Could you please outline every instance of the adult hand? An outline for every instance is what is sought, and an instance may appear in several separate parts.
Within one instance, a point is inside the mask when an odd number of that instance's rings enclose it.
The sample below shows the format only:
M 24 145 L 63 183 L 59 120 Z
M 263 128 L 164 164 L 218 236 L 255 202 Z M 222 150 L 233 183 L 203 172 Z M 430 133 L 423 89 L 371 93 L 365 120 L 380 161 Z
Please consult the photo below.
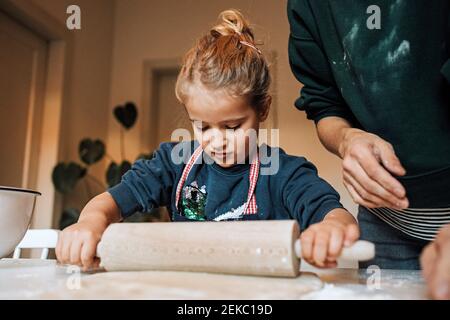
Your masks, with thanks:
M 421 261 L 422 272 L 427 284 L 430 296 L 435 299 L 450 299 L 450 224 L 442 228 L 434 241 L 429 244 L 422 252 L 420 261 Z
M 404 187 L 400 183 L 394 176 L 403 176 L 406 172 L 395 153 L 393 146 L 389 143 L 376 135 L 354 128 L 346 129 L 338 149 L 339 154 L 343 160 L 343 182 L 355 202 L 365 207 L 369 208 L 386 207 L 398 209 L 403 209 L 408 208 L 409 204 Z

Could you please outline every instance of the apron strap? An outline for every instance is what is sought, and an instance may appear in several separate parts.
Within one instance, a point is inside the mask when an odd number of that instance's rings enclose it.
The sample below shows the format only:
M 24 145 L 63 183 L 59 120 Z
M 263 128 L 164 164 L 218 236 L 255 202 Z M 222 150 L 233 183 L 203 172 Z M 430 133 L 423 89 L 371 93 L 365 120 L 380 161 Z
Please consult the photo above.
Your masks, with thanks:
M 184 169 L 182 173 L 182 175 L 178 183 L 176 193 L 176 209 L 179 211 L 178 205 L 182 189 L 183 186 L 194 164 L 202 153 L 202 151 L 203 151 L 201 146 L 199 146 L 194 152 L 189 159 L 187 164 Z
M 255 190 L 259 174 L 260 161 L 259 160 L 258 151 L 256 151 L 253 157 L 250 169 L 249 178 L 249 188 L 248 192 L 247 201 L 244 210 L 244 215 L 249 215 L 258 213 L 257 212 L 257 206 L 256 201 Z

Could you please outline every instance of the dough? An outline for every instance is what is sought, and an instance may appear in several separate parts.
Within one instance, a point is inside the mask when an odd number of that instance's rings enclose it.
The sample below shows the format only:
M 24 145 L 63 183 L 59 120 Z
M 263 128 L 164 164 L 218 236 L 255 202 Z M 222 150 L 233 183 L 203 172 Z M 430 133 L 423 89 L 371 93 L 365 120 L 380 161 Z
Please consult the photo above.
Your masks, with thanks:
M 298 278 L 284 278 L 228 275 L 203 273 L 167 271 L 139 271 L 137 272 L 108 272 L 91 275 L 83 276 L 81 280 L 81 288 L 76 290 L 62 289 L 40 297 L 44 299 L 166 299 L 277 299 L 299 299 L 304 295 L 315 290 L 320 290 L 323 286 L 322 282 L 314 273 L 302 273 Z

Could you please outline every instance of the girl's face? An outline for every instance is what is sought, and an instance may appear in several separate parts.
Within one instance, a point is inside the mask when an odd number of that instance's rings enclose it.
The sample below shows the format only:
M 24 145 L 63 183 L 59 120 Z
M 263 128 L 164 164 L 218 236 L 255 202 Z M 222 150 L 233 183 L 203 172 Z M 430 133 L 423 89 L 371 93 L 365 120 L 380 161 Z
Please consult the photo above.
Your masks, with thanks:
M 267 113 L 263 115 L 258 115 L 254 108 L 242 97 L 232 97 L 223 90 L 209 90 L 201 86 L 191 86 L 188 100 L 185 105 L 192 124 L 196 140 L 200 142 L 203 149 L 216 163 L 222 167 L 230 167 L 247 159 L 250 149 L 255 147 L 257 142 L 250 138 L 253 133 L 256 137 L 259 129 L 259 123 L 265 120 Z

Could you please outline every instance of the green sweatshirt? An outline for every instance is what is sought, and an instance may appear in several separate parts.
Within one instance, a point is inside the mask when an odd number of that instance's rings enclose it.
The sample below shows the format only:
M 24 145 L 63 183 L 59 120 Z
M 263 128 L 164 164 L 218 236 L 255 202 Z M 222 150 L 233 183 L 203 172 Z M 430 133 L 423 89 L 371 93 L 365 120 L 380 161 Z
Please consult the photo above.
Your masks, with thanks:
M 287 9 L 290 24 L 289 55 L 292 70 L 297 79 L 304 85 L 294 106 L 305 111 L 308 117 L 316 122 L 325 117 L 334 116 L 345 118 L 355 126 L 379 136 L 392 144 L 397 155 L 407 171 L 406 181 L 411 177 L 411 183 L 429 187 L 440 176 L 426 179 L 426 175 L 444 171 L 447 182 L 433 189 L 450 188 L 450 136 L 450 1 L 446 0 L 391 0 L 289 0 Z M 366 21 L 373 22 L 373 11 L 367 12 L 370 5 L 376 5 L 380 10 L 380 29 L 370 29 Z M 417 176 L 425 179 L 414 180 Z

